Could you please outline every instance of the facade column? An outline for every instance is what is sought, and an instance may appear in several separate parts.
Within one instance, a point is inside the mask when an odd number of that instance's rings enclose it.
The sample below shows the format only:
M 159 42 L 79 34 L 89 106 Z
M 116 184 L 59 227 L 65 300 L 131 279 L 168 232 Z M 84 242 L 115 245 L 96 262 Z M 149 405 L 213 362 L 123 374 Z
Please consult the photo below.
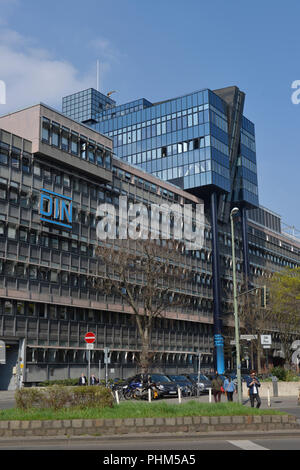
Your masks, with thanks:
M 212 239 L 212 264 L 213 286 L 213 307 L 214 329 L 215 360 L 216 371 L 217 370 L 219 374 L 223 374 L 225 369 L 224 364 L 224 342 L 222 334 L 221 307 L 221 294 L 220 271 L 219 248 L 218 231 L 217 208 L 217 193 L 213 192 L 211 195 L 211 217 Z

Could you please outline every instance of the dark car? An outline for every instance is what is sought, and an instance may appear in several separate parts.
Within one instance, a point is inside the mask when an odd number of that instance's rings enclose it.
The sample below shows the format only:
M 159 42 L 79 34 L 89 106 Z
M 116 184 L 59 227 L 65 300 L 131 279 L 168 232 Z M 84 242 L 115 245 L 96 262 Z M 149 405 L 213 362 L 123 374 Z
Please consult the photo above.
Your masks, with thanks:
M 209 392 L 209 388 L 211 388 L 211 380 L 205 375 L 200 373 L 199 380 L 199 386 L 198 383 L 198 374 L 195 373 L 191 374 L 184 374 L 194 385 L 194 393 L 196 396 L 198 391 L 200 394 L 204 394 Z
M 149 374 L 151 382 L 156 386 L 158 393 L 159 397 L 178 396 L 178 390 L 177 386 L 170 378 L 163 374 Z M 142 384 L 142 374 L 138 374 L 134 376 L 126 379 L 127 384 Z
M 186 376 L 182 375 L 167 375 L 177 386 L 181 388 L 182 394 L 184 396 L 190 396 L 193 394 L 193 390 L 194 386 L 192 382 Z
M 170 379 L 167 375 L 161 374 L 151 374 L 151 382 L 155 384 L 157 389 L 158 389 L 159 396 L 164 397 L 174 397 L 178 396 L 178 388 L 177 384 Z

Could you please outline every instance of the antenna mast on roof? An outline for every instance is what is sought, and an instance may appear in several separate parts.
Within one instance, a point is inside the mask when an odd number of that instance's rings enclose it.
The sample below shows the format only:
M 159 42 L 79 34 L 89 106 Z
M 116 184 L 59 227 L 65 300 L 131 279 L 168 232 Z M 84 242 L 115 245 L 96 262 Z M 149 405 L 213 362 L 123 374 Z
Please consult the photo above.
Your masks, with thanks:
M 97 62 L 97 70 L 96 87 L 97 91 L 100 91 L 100 64 L 98 59 Z

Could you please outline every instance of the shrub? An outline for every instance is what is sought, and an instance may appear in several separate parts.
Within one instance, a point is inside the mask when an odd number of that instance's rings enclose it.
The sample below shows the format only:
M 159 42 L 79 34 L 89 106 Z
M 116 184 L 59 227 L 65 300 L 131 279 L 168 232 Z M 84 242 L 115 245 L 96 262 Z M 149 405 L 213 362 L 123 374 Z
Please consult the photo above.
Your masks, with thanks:
M 277 380 L 286 381 L 287 373 L 287 371 L 282 367 L 279 366 L 272 368 L 271 373 L 279 379 Z
M 111 391 L 105 387 L 97 386 L 89 386 L 67 387 L 59 385 L 54 385 L 50 387 L 34 388 L 23 388 L 16 391 L 15 398 L 17 408 L 27 410 L 34 407 L 41 408 L 48 408 L 56 410 L 66 407 L 81 407 L 79 408 L 94 407 L 101 408 L 113 406 L 113 397 Z
M 45 387 L 55 385 L 73 386 L 78 385 L 78 379 L 77 378 L 73 379 L 59 379 L 48 381 L 50 380 L 41 382 L 37 385 L 40 387 Z

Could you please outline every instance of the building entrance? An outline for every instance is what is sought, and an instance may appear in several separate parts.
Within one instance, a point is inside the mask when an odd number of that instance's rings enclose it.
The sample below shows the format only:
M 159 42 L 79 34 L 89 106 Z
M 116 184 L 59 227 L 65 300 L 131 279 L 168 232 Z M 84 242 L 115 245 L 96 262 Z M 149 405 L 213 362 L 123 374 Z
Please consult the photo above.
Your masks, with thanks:
M 19 345 L 16 343 L 10 343 L 5 341 L 6 347 L 6 364 L 0 364 L 0 390 L 16 390 L 17 386 L 17 377 L 16 373 L 18 359 Z

